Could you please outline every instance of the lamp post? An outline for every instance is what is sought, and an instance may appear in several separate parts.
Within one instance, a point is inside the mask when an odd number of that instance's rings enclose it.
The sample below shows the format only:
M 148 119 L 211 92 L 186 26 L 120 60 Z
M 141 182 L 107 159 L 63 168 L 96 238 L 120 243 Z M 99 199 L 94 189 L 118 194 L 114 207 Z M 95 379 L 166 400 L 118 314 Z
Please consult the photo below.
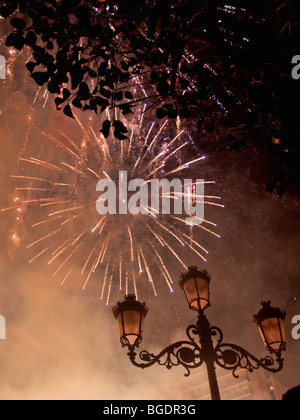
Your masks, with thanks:
M 186 370 L 185 376 L 190 376 L 190 369 L 199 368 L 204 362 L 206 365 L 211 395 L 211 400 L 220 400 L 220 395 L 215 367 L 217 365 L 227 370 L 231 370 L 234 377 L 238 379 L 237 368 L 246 369 L 250 372 L 262 368 L 272 373 L 276 373 L 282 370 L 284 361 L 281 356 L 282 351 L 286 351 L 286 341 L 284 323 L 286 313 L 278 308 L 271 307 L 271 302 L 262 302 L 262 309 L 254 317 L 253 321 L 257 326 L 266 348 L 273 357 L 269 356 L 259 359 L 251 354 L 246 350 L 237 345 L 223 342 L 223 334 L 220 328 L 211 326 L 204 312 L 206 308 L 210 306 L 210 296 L 209 287 L 211 278 L 207 270 L 198 270 L 196 266 L 191 266 L 187 273 L 182 274 L 179 283 L 185 294 L 190 309 L 198 313 L 197 324 L 188 326 L 186 330 L 187 340 L 173 343 L 156 355 L 143 350 L 137 356 L 136 349 L 142 341 L 144 320 L 148 312 L 146 305 L 137 301 L 134 295 L 125 295 L 125 301 L 116 305 L 113 309 L 113 313 L 119 325 L 120 340 L 123 347 L 127 346 L 129 351 L 128 356 L 134 366 L 144 369 L 157 363 L 170 369 L 174 366 L 183 366 Z

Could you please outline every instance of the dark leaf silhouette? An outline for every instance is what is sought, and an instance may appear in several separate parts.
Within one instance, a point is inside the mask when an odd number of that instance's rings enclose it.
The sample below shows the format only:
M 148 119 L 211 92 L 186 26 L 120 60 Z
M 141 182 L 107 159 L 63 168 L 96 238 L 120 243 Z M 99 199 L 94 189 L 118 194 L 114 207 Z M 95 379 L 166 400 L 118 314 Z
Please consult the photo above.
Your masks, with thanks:
M 74 119 L 74 116 L 72 111 L 70 105 L 66 105 L 63 110 L 64 114 L 69 117 Z
M 86 82 L 81 82 L 79 86 L 77 97 L 78 99 L 83 100 L 89 100 L 92 96 L 92 95 Z
M 112 92 L 108 90 L 103 87 L 101 87 L 99 93 L 104 97 L 107 99 L 110 99 L 112 95 Z
M 133 95 L 130 91 L 126 91 L 125 94 L 125 98 L 131 100 L 134 98 Z
M 71 93 L 68 89 L 64 88 L 63 91 L 63 100 L 66 101 L 71 95 Z
M 22 30 L 21 31 L 25 29 L 26 28 L 26 24 L 24 20 L 19 18 L 14 18 L 16 19 L 12 19 L 10 22 L 13 27 L 18 30 Z
M 83 71 L 82 67 L 78 64 L 76 64 L 70 69 L 70 73 L 72 84 L 72 90 L 75 90 L 79 85 L 82 82 L 84 74 Z
M 14 47 L 20 51 L 23 49 L 24 45 L 24 41 L 23 36 L 17 33 L 13 33 L 9 35 L 6 40 L 6 45 L 12 47 Z
M 31 61 L 27 63 L 26 66 L 30 73 L 32 73 L 34 70 L 36 66 L 36 63 L 35 63 Z
M 107 62 L 102 62 L 99 67 L 98 71 L 98 75 L 101 77 L 102 77 L 106 74 L 107 66 L 108 66 Z
M 156 115 L 158 119 L 162 119 L 168 115 L 168 113 L 167 109 L 163 108 L 158 108 L 156 112 Z
M 29 46 L 34 47 L 32 46 L 36 45 L 37 41 L 37 37 L 35 33 L 36 32 L 30 31 L 29 31 L 26 36 L 24 40 L 24 43 Z
M 56 97 L 58 98 L 55 98 L 55 103 L 58 110 L 62 109 L 60 107 L 60 105 L 61 105 L 66 101 L 62 98 L 60 97 Z
M 81 101 L 76 98 L 72 101 L 72 105 L 77 108 L 82 109 L 83 107 Z
M 128 138 L 124 134 L 128 133 L 128 131 L 124 124 L 120 121 L 119 120 L 115 120 L 113 123 L 115 129 L 114 132 L 114 136 L 119 140 L 125 140 Z
M 32 73 L 31 77 L 32 77 L 39 86 L 43 86 L 44 84 L 48 82 L 49 78 L 49 73 L 47 72 L 35 72 L 37 73 Z
M 103 122 L 102 129 L 99 131 L 105 136 L 103 137 L 108 138 L 110 131 L 111 125 L 111 121 L 107 120 L 106 120 Z
M 56 94 L 60 94 L 61 89 L 61 85 L 62 85 L 58 77 L 57 76 L 53 76 L 49 82 L 48 85 L 48 91 L 51 93 Z
M 116 130 L 120 132 L 121 133 L 128 133 L 128 131 L 124 124 L 120 121 L 119 120 L 115 120 L 113 124 Z
M 127 140 L 128 138 L 129 137 L 125 136 L 117 130 L 114 131 L 114 135 L 118 140 L 122 141 L 123 140 Z

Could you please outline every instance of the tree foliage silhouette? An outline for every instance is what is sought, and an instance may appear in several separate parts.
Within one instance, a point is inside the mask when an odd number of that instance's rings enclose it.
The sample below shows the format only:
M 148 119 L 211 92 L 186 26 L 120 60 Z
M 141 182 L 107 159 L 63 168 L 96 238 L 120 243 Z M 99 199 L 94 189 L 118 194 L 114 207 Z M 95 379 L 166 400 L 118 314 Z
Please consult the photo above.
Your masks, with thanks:
M 146 112 L 152 112 L 159 119 L 180 117 L 184 119 L 195 118 L 199 119 L 199 131 L 213 132 L 215 118 L 221 118 L 225 126 L 243 126 L 257 141 L 251 146 L 256 152 L 263 151 L 280 158 L 280 169 L 276 170 L 271 182 L 280 187 L 299 166 L 299 111 L 291 100 L 300 94 L 300 86 L 291 77 L 291 59 L 299 50 L 300 6 L 297 0 L 230 0 L 133 0 L 126 2 L 120 0 L 96 1 L 73 0 L 21 1 L 10 0 L 0 7 L 0 15 L 9 18 L 14 31 L 7 37 L 6 44 L 20 50 L 26 46 L 32 49 L 32 59 L 26 64 L 31 76 L 39 86 L 47 85 L 49 92 L 54 95 L 57 109 L 62 109 L 66 116 L 73 118 L 73 107 L 98 114 L 116 107 L 127 117 L 140 102 L 147 103 Z M 121 120 L 110 124 L 105 119 L 101 131 L 106 138 L 112 133 L 119 140 L 127 139 L 127 129 Z M 229 147 L 235 152 L 249 148 L 247 140 L 233 137 Z M 136 96 L 133 90 L 138 85 L 142 85 L 148 95 Z

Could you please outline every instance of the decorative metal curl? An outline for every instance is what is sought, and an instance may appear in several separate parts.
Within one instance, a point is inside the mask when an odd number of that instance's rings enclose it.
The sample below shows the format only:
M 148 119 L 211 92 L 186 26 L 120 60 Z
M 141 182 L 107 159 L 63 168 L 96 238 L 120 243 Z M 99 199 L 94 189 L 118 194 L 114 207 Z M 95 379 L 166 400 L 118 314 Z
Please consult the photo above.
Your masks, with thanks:
M 169 369 L 175 366 L 183 366 L 186 370 L 185 376 L 190 376 L 190 370 L 199 367 L 211 357 L 218 366 L 227 370 L 231 370 L 234 377 L 238 378 L 236 371 L 239 369 L 246 369 L 250 372 L 262 368 L 272 373 L 276 373 L 282 371 L 284 359 L 281 358 L 281 351 L 276 352 L 276 360 L 270 356 L 259 359 L 238 345 L 227 343 L 223 343 L 223 333 L 221 329 L 217 327 L 211 327 L 203 313 L 200 312 L 197 325 L 190 325 L 185 332 L 189 340 L 177 342 L 169 346 L 156 355 L 144 350 L 139 353 L 140 362 L 136 360 L 137 354 L 134 346 L 128 346 L 129 350 L 128 355 L 131 361 L 135 366 L 143 369 L 151 366 L 156 363 Z M 208 355 L 207 348 L 207 339 L 212 343 Z M 196 341 L 196 337 L 200 344 L 198 345 Z
M 169 369 L 175 366 L 183 366 L 186 370 L 185 376 L 188 377 L 190 374 L 190 370 L 202 366 L 204 359 L 201 349 L 194 339 L 192 334 L 197 335 L 197 328 L 194 324 L 187 328 L 186 333 L 190 341 L 179 341 L 169 346 L 156 355 L 144 350 L 138 354 L 140 361 L 136 361 L 137 354 L 134 347 L 130 345 L 128 355 L 131 361 L 135 366 L 143 369 L 151 366 L 156 363 Z
M 276 360 L 270 356 L 260 359 L 257 358 L 246 350 L 236 345 L 227 343 L 221 344 L 219 343 L 215 349 L 217 357 L 216 360 L 216 364 L 223 368 L 227 370 L 232 370 L 233 375 L 236 379 L 240 376 L 236 373 L 237 369 L 247 369 L 251 373 L 255 370 L 262 368 L 272 373 L 276 373 L 282 370 L 284 361 L 278 352 Z M 276 362 L 277 362 L 277 367 L 274 367 Z

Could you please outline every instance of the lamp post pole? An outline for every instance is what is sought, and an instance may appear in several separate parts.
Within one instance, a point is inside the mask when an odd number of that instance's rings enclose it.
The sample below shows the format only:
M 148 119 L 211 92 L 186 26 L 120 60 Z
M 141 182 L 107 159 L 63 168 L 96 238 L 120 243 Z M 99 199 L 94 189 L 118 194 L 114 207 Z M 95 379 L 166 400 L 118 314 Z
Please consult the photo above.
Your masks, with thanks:
M 215 366 L 215 362 L 216 356 L 214 350 L 212 338 L 210 325 L 206 316 L 205 316 L 203 311 L 200 311 L 198 317 L 197 327 L 200 340 L 200 343 L 203 353 L 204 360 L 206 365 L 211 395 L 211 400 L 221 400 L 220 395 L 218 383 L 216 373 Z
M 190 267 L 188 273 L 183 274 L 179 283 L 186 295 L 190 309 L 198 312 L 197 324 L 188 326 L 186 330 L 187 340 L 176 342 L 167 347 L 156 355 L 144 350 L 137 354 L 136 350 L 142 340 L 144 320 L 148 312 L 146 305 L 137 301 L 134 295 L 125 295 L 125 301 L 116 305 L 113 309 L 113 313 L 119 324 L 120 340 L 123 347 L 128 347 L 128 356 L 133 365 L 142 369 L 152 366 L 156 363 L 169 369 L 175 366 L 183 366 L 186 370 L 185 376 L 190 376 L 190 369 L 199 368 L 204 362 L 206 365 L 210 390 L 212 400 L 220 400 L 220 393 L 215 369 L 216 365 L 227 370 L 231 370 L 234 377 L 238 378 L 237 369 L 246 369 L 250 372 L 262 368 L 272 373 L 277 373 L 283 369 L 283 360 L 280 353 L 286 349 L 284 322 L 286 313 L 278 308 L 271 307 L 271 301 L 261 303 L 263 307 L 253 319 L 259 330 L 266 348 L 273 357 L 269 356 L 259 359 L 238 345 L 223 342 L 223 334 L 220 328 L 211 325 L 203 311 L 210 305 L 209 298 L 209 289 L 210 277 L 206 270 L 200 271 L 195 267 Z

